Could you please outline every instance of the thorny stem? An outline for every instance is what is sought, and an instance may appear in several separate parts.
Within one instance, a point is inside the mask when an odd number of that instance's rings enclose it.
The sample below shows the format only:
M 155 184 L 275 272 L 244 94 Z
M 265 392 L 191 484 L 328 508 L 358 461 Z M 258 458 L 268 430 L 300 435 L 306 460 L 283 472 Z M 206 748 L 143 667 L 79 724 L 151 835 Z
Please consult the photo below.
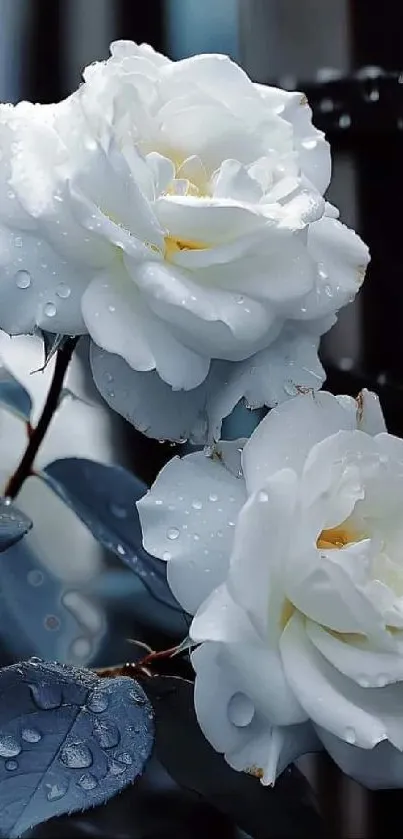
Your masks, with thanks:
M 79 338 L 75 337 L 66 339 L 58 351 L 52 380 L 41 416 L 35 428 L 30 429 L 28 445 L 16 470 L 9 480 L 4 493 L 5 497 L 14 499 L 20 491 L 26 479 L 33 474 L 33 464 L 58 405 L 66 372 Z

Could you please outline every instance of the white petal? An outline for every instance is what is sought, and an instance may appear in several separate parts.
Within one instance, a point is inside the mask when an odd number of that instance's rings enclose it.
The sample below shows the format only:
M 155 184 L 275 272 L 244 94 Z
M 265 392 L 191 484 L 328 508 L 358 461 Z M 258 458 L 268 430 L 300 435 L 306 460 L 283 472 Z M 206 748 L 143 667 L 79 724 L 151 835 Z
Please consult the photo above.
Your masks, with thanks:
M 164 467 L 150 491 L 138 504 L 143 533 L 144 546 L 150 553 L 168 562 L 168 579 L 175 596 L 187 611 L 193 613 L 214 588 L 221 584 L 226 576 L 233 539 L 235 522 L 240 508 L 245 500 L 245 489 L 243 479 L 235 477 L 225 466 L 225 461 L 207 457 L 201 452 L 181 458 L 175 458 Z M 228 449 L 239 449 L 239 443 L 227 444 Z
M 325 628 L 314 622 L 307 620 L 306 625 L 306 631 L 310 640 L 324 657 L 341 673 L 351 679 L 362 687 L 382 687 L 386 684 L 403 681 L 403 657 L 400 653 L 373 650 L 365 637 L 354 641 L 350 638 L 346 638 L 327 632 Z
M 363 709 L 352 690 L 352 684 L 329 665 L 310 642 L 305 631 L 302 617 L 295 613 L 286 626 L 280 642 L 281 653 L 287 678 L 299 701 L 313 722 L 347 742 L 352 738 L 361 748 L 370 749 L 387 736 L 385 725 L 378 717 Z
M 277 648 L 269 648 L 267 641 L 257 635 L 245 612 L 236 604 L 225 586 L 220 586 L 201 607 L 195 617 L 190 630 L 191 637 L 196 641 L 209 641 L 220 642 L 219 662 L 221 667 L 227 674 L 229 681 L 236 684 L 237 690 L 245 694 L 253 702 L 254 710 L 266 717 L 272 725 L 286 725 L 299 723 L 305 721 L 307 717 L 290 689 L 285 676 L 280 656 Z
M 239 514 L 235 535 L 228 580 L 228 587 L 234 599 L 247 613 L 251 622 L 262 639 L 266 639 L 270 628 L 270 639 L 273 644 L 281 632 L 280 623 L 284 600 L 284 593 L 279 579 L 285 555 L 287 552 L 293 528 L 297 493 L 297 476 L 291 469 L 285 469 L 278 472 L 262 484 L 262 489 L 250 497 Z
M 254 492 L 271 475 L 278 470 L 288 467 L 300 473 L 303 468 L 307 456 L 313 445 L 342 429 L 352 429 L 356 427 L 356 417 L 346 412 L 335 397 L 323 391 L 316 393 L 301 394 L 273 409 L 258 426 L 247 443 L 243 453 L 243 468 L 249 492 Z
M 118 262 L 111 277 L 111 271 L 94 279 L 83 296 L 82 305 L 83 316 L 91 336 L 100 349 L 120 356 L 136 371 L 156 370 L 162 379 L 175 388 L 191 389 L 198 386 L 206 378 L 209 368 L 209 359 L 201 357 L 178 342 L 167 326 L 150 311 L 139 293 Z M 106 371 L 106 381 L 109 385 L 109 389 L 113 391 Z
M 318 728 L 318 733 L 326 749 L 343 772 L 364 786 L 372 790 L 397 788 L 401 789 L 403 785 L 403 753 L 387 742 L 381 742 L 374 748 L 370 750 L 358 748 L 343 741 L 323 729 Z
M 305 725 L 290 726 L 285 729 L 273 727 L 265 715 L 255 708 L 253 700 L 243 690 L 243 685 L 239 683 L 239 672 L 233 668 L 227 660 L 225 647 L 218 644 L 204 644 L 192 654 L 192 662 L 197 673 L 195 687 L 195 707 L 199 723 L 205 736 L 217 751 L 223 752 L 228 763 L 235 769 L 245 771 L 260 777 L 263 783 L 271 784 L 289 762 L 302 754 L 315 748 L 316 744 L 315 738 Z
M 136 373 L 120 357 L 102 351 L 93 343 L 91 353 L 91 362 L 95 383 L 107 403 L 142 432 L 158 439 L 180 440 L 189 439 L 195 443 L 209 443 L 219 438 L 222 419 L 230 414 L 237 403 L 244 396 L 248 405 L 254 408 L 264 405 L 273 406 L 297 393 L 299 388 L 319 388 L 325 375 L 317 355 L 317 337 L 285 331 L 268 349 L 258 353 L 245 362 L 237 363 L 213 361 L 208 375 L 204 383 L 190 391 L 174 391 L 160 379 L 156 373 Z

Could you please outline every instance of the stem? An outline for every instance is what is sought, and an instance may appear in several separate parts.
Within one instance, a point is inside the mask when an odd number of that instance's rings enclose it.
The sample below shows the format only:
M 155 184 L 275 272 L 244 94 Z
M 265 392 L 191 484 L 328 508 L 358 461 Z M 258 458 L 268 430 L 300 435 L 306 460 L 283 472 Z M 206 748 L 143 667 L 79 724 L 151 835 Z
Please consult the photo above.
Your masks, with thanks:
M 63 345 L 58 351 L 52 380 L 43 410 L 37 425 L 30 433 L 28 445 L 16 470 L 8 482 L 4 495 L 13 499 L 18 495 L 26 479 L 32 474 L 34 461 L 59 403 L 60 396 L 68 366 L 79 338 L 67 338 Z

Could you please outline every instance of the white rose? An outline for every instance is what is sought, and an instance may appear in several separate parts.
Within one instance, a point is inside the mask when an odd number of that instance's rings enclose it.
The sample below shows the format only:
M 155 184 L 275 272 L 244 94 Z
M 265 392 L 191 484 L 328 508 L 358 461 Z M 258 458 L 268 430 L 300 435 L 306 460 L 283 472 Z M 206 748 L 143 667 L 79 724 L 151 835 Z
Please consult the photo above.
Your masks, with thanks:
M 4 193 L 4 210 L 0 203 L 0 326 L 10 333 L 31 331 L 36 324 L 52 331 L 75 334 L 88 330 L 93 340 L 92 365 L 96 384 L 109 404 L 149 436 L 202 442 L 218 436 L 222 420 L 243 396 L 251 406 L 278 404 L 304 387 L 320 388 L 324 375 L 316 353 L 320 335 L 333 324 L 337 310 L 355 297 L 364 275 L 369 253 L 361 239 L 338 222 L 338 212 L 322 199 L 330 176 L 330 153 L 323 135 L 312 126 L 310 110 L 303 96 L 253 84 L 242 70 L 222 55 L 200 56 L 174 63 L 146 47 L 120 41 L 112 45 L 112 59 L 86 68 L 84 86 L 65 102 L 44 108 L 25 105 L 2 111 L 0 126 L 5 151 L 0 196 Z
M 55 647 L 62 659 L 82 663 L 92 657 L 104 633 L 104 617 L 102 609 L 79 591 L 100 575 L 103 564 L 103 551 L 86 528 L 72 511 L 38 478 L 32 477 L 25 482 L 16 503 L 33 521 L 34 527 L 23 541 L 29 555 L 35 556 L 39 572 L 28 573 L 26 583 L 32 597 L 56 615 L 61 615 L 61 626 L 58 632 L 53 631 Z M 102 408 L 93 407 L 81 401 L 66 397 L 54 417 L 35 464 L 38 469 L 61 457 L 83 457 L 110 463 L 113 459 L 113 452 L 110 444 L 111 418 Z M 45 400 L 54 368 L 54 360 L 50 361 L 45 371 L 33 373 L 44 364 L 42 342 L 32 337 L 11 338 L 0 332 L 0 356 L 6 367 L 29 390 L 33 403 L 33 423 L 37 421 Z M 26 427 L 22 421 L 0 405 L 0 496 L 17 466 L 27 445 Z M 77 359 L 73 359 L 66 385 L 79 393 L 83 393 L 83 376 Z M 49 589 L 44 594 L 47 573 L 60 579 L 61 603 L 50 600 Z M 69 608 L 81 626 L 70 650 L 66 646 L 66 632 L 71 634 L 72 626 L 66 626 L 64 615 L 68 616 Z M 2 554 L 2 563 L 22 562 L 22 557 Z M 32 651 L 43 655 L 42 649 L 33 646 Z M 34 645 L 40 636 L 39 630 L 38 635 L 30 640 Z M 38 604 L 35 611 L 40 619 Z M 25 582 L 21 574 L 21 586 Z
M 403 786 L 403 525 L 403 441 L 385 432 L 382 414 L 375 396 L 365 391 L 357 400 L 321 392 L 315 395 L 301 395 L 270 412 L 246 443 L 226 443 L 212 458 L 200 453 L 173 459 L 162 471 L 148 495 L 139 504 L 146 550 L 168 561 L 168 578 L 173 591 L 185 608 L 195 615 L 190 636 L 202 645 L 192 654 L 196 676 L 195 701 L 199 722 L 207 738 L 235 769 L 252 771 L 270 784 L 288 761 L 322 743 L 345 772 L 371 788 Z

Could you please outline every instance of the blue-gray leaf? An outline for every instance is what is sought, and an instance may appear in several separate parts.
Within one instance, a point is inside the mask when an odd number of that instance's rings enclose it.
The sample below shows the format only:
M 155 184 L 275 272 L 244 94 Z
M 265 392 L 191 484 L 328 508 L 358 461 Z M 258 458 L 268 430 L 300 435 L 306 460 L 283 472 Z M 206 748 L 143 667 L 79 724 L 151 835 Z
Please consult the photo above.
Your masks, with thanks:
M 89 808 L 105 802 L 135 780 L 142 772 L 151 754 L 154 738 L 154 724 L 151 706 L 142 689 L 134 680 L 126 678 L 100 679 L 91 672 L 32 659 L 24 663 L 0 670 L 0 836 L 16 838 L 30 828 L 55 816 Z
M 102 545 L 112 551 L 136 573 L 153 596 L 171 608 L 182 611 L 170 590 L 166 578 L 166 564 L 146 552 L 142 545 L 142 536 L 136 503 L 147 491 L 146 485 L 122 467 L 106 465 L 85 459 L 67 458 L 55 461 L 46 467 L 41 476 L 52 490 L 70 506 Z
M 4 551 L 17 542 L 31 529 L 32 525 L 31 520 L 11 503 L 3 499 L 0 499 L 0 552 Z
M 26 422 L 30 421 L 32 409 L 32 400 L 30 395 L 20 382 L 2 365 L 0 365 L 0 406 L 4 407 L 21 419 Z
M 84 592 L 72 588 L 71 583 L 60 580 L 44 564 L 29 539 L 24 539 L 2 554 L 0 558 L 0 643 L 11 655 L 13 661 L 34 655 L 82 666 L 86 664 L 96 656 L 105 632 L 105 623 L 102 609 L 90 600 Z M 127 569 L 127 574 L 135 579 Z

